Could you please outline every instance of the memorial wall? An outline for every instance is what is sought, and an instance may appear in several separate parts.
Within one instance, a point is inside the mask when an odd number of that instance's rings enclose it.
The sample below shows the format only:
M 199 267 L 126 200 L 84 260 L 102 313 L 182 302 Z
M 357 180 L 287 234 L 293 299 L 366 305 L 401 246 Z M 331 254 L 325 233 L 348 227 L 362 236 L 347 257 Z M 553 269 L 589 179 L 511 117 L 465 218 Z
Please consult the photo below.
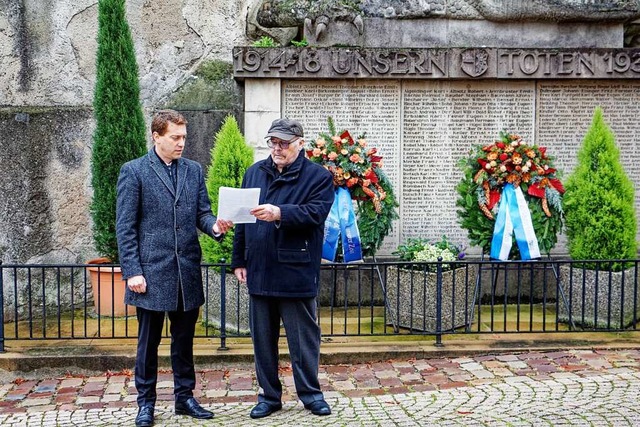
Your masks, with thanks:
M 469 70 L 473 73 L 485 67 L 484 74 L 490 78 L 459 77 L 459 70 L 465 65 L 464 56 L 458 52 L 455 60 L 445 60 L 420 77 L 414 62 L 414 78 L 408 78 L 406 73 L 381 76 L 345 79 L 334 76 L 312 79 L 284 75 L 278 82 L 280 115 L 298 118 L 305 125 L 305 134 L 308 139 L 327 131 L 327 117 L 332 116 L 338 129 L 347 129 L 356 135 L 366 133 L 369 146 L 376 146 L 384 159 L 384 169 L 393 183 L 400 206 L 400 217 L 379 253 L 389 254 L 408 237 L 424 237 L 436 239 L 444 235 L 456 242 L 467 244 L 466 231 L 458 226 L 455 188 L 462 176 L 458 163 L 473 145 L 491 143 L 504 130 L 519 134 L 528 142 L 548 147 L 548 153 L 556 158 L 556 165 L 565 177 L 575 168 L 578 149 L 589 126 L 596 106 L 602 106 L 606 120 L 616 135 L 624 167 L 636 186 L 640 188 L 640 152 L 636 136 L 640 133 L 640 80 L 631 79 L 628 73 L 636 74 L 637 52 L 623 52 L 631 60 L 607 63 L 607 52 L 581 52 L 549 62 L 547 53 L 536 51 L 535 62 L 527 53 L 496 55 L 473 65 Z M 562 237 L 554 253 L 566 254 L 565 241 Z M 250 88 L 265 80 L 248 78 L 244 83 Z M 451 66 L 456 67 L 455 78 L 447 78 Z M 571 79 L 557 72 L 571 69 Z M 636 206 L 640 213 L 640 197 L 636 194 Z M 440 77 L 432 78 L 434 69 L 439 69 Z M 615 64 L 623 65 L 619 74 L 614 69 Z M 479 248 L 469 248 L 471 253 L 479 254 Z M 314 69 L 319 72 L 322 67 L 318 63 Z M 625 79 L 620 79 L 620 73 L 627 73 Z M 609 59 L 621 53 L 618 49 Z M 526 58 L 518 63 L 514 58 Z M 538 73 L 538 78 L 526 77 Z

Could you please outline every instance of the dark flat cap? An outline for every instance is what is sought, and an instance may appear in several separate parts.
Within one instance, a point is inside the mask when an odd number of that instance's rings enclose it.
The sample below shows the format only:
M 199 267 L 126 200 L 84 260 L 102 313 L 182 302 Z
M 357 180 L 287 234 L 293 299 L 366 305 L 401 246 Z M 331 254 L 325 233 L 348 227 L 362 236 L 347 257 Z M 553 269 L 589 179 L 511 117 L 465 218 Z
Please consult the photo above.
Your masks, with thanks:
M 266 136 L 269 137 L 275 137 L 284 140 L 289 140 L 295 137 L 303 137 L 303 130 L 302 126 L 298 121 L 286 118 L 281 118 L 273 121 L 271 126 Z

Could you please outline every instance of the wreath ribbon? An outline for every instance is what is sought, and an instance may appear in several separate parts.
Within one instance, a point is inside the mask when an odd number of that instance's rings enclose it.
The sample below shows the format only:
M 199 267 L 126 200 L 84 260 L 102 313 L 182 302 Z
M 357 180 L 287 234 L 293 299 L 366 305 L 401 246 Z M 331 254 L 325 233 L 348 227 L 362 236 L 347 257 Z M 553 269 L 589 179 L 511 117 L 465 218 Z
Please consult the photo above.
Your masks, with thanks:
M 359 233 L 354 209 L 349 190 L 343 186 L 336 189 L 336 195 L 329 214 L 325 223 L 324 238 L 322 254 L 323 259 L 333 262 L 337 252 L 338 240 L 341 235 L 342 243 L 343 258 L 345 263 L 363 261 L 362 252 Z
M 491 246 L 490 258 L 504 261 L 508 259 L 510 250 L 512 246 L 512 234 L 515 233 L 516 240 L 521 256 L 521 260 L 530 260 L 541 256 L 528 205 L 523 193 L 520 187 L 516 187 L 512 184 L 506 184 L 503 189 L 502 196 L 500 200 L 499 209 L 495 224 Z

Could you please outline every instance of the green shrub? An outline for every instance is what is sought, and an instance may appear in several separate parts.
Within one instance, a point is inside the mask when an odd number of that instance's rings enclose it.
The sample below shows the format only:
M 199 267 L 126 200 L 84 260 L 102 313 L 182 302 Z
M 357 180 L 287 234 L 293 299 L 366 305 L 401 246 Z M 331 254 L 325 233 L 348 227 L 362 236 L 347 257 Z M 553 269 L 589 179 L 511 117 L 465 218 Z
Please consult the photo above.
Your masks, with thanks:
M 97 252 L 114 262 L 118 263 L 118 254 L 115 230 L 116 194 L 116 184 L 121 166 L 126 162 L 141 156 L 147 151 L 145 139 L 145 123 L 139 99 L 138 69 L 132 39 L 125 15 L 125 0 L 100 0 L 98 4 L 98 29 L 97 72 L 93 103 L 96 128 L 94 133 L 91 163 L 93 196 L 90 208 L 93 221 L 93 234 Z
M 633 184 L 626 174 L 620 162 L 620 154 L 615 142 L 615 136 L 603 119 L 602 110 L 598 107 L 595 111 L 592 124 L 585 137 L 578 154 L 578 163 L 574 172 L 567 179 L 564 200 L 569 253 L 573 259 L 578 260 L 635 259 L 637 255 L 636 232 L 637 228 Z M 626 267 L 620 263 L 611 263 L 612 271 L 620 271 Z M 592 269 L 594 265 L 585 265 Z
M 213 212 L 216 213 L 218 208 L 218 198 L 219 188 L 223 186 L 237 188 L 241 187 L 243 177 L 246 170 L 253 162 L 253 149 L 247 145 L 236 120 L 233 116 L 229 115 L 225 119 L 215 138 L 215 142 L 211 152 L 211 161 L 207 174 L 206 185 Z M 203 260 L 207 263 L 219 263 L 223 260 L 230 262 L 231 258 L 234 234 L 232 229 L 225 236 L 220 244 L 205 234 L 200 235 L 200 243 L 203 253 Z
M 178 110 L 241 110 L 242 99 L 233 75 L 232 63 L 219 60 L 209 60 L 203 62 L 194 73 L 194 77 L 174 92 L 166 103 L 166 107 Z
M 268 36 L 262 36 L 261 38 L 255 41 L 250 45 L 253 47 L 277 47 L 278 45 L 273 38 L 272 38 Z
M 220 60 L 210 60 L 202 63 L 194 73 L 195 75 L 211 82 L 217 82 L 233 78 L 233 63 Z

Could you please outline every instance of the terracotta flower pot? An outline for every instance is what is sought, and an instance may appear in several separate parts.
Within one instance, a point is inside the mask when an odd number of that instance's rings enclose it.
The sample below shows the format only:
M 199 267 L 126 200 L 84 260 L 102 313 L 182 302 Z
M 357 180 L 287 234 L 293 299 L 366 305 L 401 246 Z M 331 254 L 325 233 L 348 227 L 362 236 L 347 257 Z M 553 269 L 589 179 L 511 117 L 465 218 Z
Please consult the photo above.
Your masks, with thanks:
M 96 266 L 87 267 L 90 274 L 90 279 L 92 287 L 94 303 L 96 311 L 99 316 L 119 317 L 135 315 L 136 311 L 135 306 L 125 306 L 124 297 L 126 283 L 122 278 L 121 267 L 99 266 L 102 264 L 109 264 L 112 262 L 106 258 L 98 258 L 86 262 Z

